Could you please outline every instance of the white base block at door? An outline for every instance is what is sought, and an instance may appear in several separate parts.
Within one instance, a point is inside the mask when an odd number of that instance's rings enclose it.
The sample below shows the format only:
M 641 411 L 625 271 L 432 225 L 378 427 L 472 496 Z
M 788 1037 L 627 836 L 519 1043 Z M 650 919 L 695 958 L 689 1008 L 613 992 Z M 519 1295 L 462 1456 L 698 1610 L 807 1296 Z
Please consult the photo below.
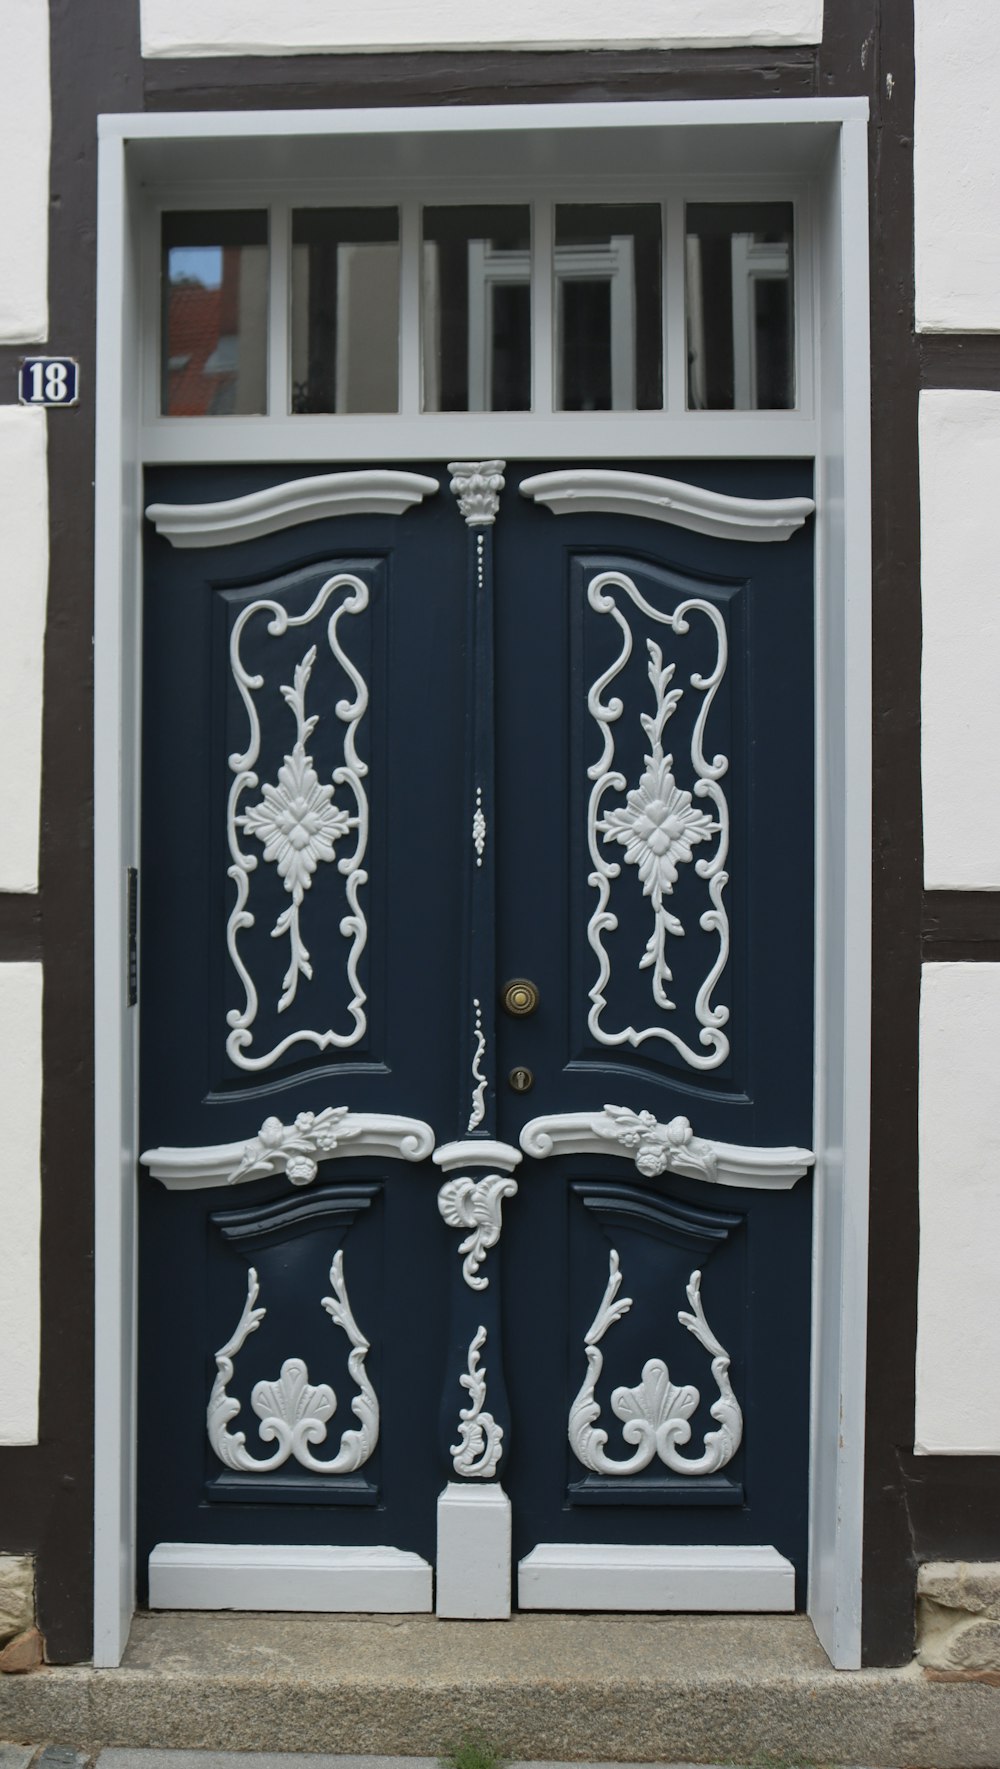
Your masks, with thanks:
M 772 1547 L 692 1547 L 595 1545 L 541 1543 L 518 1565 L 518 1602 L 521 1609 L 641 1611 L 789 1612 L 794 1609 L 794 1567 Z
M 149 1558 L 149 1601 L 151 1609 L 186 1609 L 337 1612 L 426 1613 L 433 1611 L 433 1568 L 417 1554 L 389 1547 L 342 1547 L 160 1543 Z
M 458 1619 L 507 1619 L 511 1612 L 511 1504 L 498 1482 L 478 1483 L 449 1483 L 438 1499 L 437 1603 L 436 1612 L 439 1617 Z

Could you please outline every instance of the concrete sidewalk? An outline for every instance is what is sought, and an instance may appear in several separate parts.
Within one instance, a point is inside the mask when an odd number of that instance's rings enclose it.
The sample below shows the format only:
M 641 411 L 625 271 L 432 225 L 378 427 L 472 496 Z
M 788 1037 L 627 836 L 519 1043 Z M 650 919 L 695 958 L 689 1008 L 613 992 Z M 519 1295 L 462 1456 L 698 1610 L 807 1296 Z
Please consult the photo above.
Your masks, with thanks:
M 55 1667 L 0 1678 L 0 1738 L 35 1744 L 53 1741 L 100 1758 L 100 1769 L 160 1769 L 160 1759 L 136 1756 L 137 1751 L 309 1753 L 316 1769 L 332 1746 L 340 1769 L 354 1756 L 424 1758 L 435 1769 L 437 1757 L 468 1733 L 485 1737 L 512 1762 L 741 1765 L 754 1769 L 789 1769 L 793 1765 L 866 1764 L 878 1769 L 997 1769 L 1000 1764 L 1000 1688 L 976 1681 L 941 1681 L 917 1667 L 835 1672 L 804 1616 L 587 1615 L 517 1614 L 508 1622 L 445 1622 L 430 1616 L 187 1614 L 139 1615 L 121 1668 Z M 208 1769 L 207 1760 L 170 1756 L 174 1769 Z M 83 1769 L 82 1763 L 49 1758 L 39 1769 Z M 127 1762 L 106 1747 L 128 1747 Z M 242 1757 L 246 1769 L 268 1759 Z

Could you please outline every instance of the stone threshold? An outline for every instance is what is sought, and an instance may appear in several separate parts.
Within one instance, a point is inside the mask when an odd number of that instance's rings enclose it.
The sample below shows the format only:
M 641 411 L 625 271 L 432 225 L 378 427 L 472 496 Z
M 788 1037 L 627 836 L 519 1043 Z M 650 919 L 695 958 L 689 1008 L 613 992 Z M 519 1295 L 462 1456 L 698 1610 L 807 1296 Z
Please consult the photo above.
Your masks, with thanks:
M 511 1761 L 574 1762 L 806 1765 L 867 1764 L 873 1769 L 996 1769 L 1000 1759 L 1000 1689 L 979 1683 L 931 1681 L 920 1667 L 834 1672 L 805 1617 L 517 1614 L 508 1622 L 449 1622 L 427 1617 L 175 1613 L 137 1616 L 124 1662 L 118 1670 L 58 1666 L 0 1679 L 0 1739 L 62 1741 L 92 1753 L 105 1747 L 437 1757 L 469 1731 L 482 1733 Z

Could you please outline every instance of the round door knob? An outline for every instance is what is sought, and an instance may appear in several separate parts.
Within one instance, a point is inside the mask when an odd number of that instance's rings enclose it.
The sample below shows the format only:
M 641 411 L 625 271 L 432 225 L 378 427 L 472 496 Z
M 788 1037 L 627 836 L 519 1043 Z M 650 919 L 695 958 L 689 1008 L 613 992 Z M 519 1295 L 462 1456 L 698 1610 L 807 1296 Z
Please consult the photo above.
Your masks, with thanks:
M 504 987 L 501 999 L 505 1011 L 515 1017 L 525 1017 L 535 1012 L 539 1004 L 539 990 L 533 982 L 522 978 L 511 979 Z

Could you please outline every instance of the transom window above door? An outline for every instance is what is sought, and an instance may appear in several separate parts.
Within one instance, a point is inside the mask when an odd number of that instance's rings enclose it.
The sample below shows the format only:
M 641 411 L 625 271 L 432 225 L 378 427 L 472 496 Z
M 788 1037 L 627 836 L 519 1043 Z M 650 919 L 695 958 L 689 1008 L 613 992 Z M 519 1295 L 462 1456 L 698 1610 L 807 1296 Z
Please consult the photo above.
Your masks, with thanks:
M 361 420 L 498 415 L 582 421 L 607 413 L 639 450 L 649 447 L 648 421 L 656 413 L 691 422 L 741 413 L 792 422 L 812 419 L 807 230 L 798 198 L 705 192 L 603 196 L 598 185 L 552 200 L 267 202 L 255 207 L 162 207 L 157 246 L 159 334 L 147 431 L 211 422 L 263 420 L 268 433 Z

